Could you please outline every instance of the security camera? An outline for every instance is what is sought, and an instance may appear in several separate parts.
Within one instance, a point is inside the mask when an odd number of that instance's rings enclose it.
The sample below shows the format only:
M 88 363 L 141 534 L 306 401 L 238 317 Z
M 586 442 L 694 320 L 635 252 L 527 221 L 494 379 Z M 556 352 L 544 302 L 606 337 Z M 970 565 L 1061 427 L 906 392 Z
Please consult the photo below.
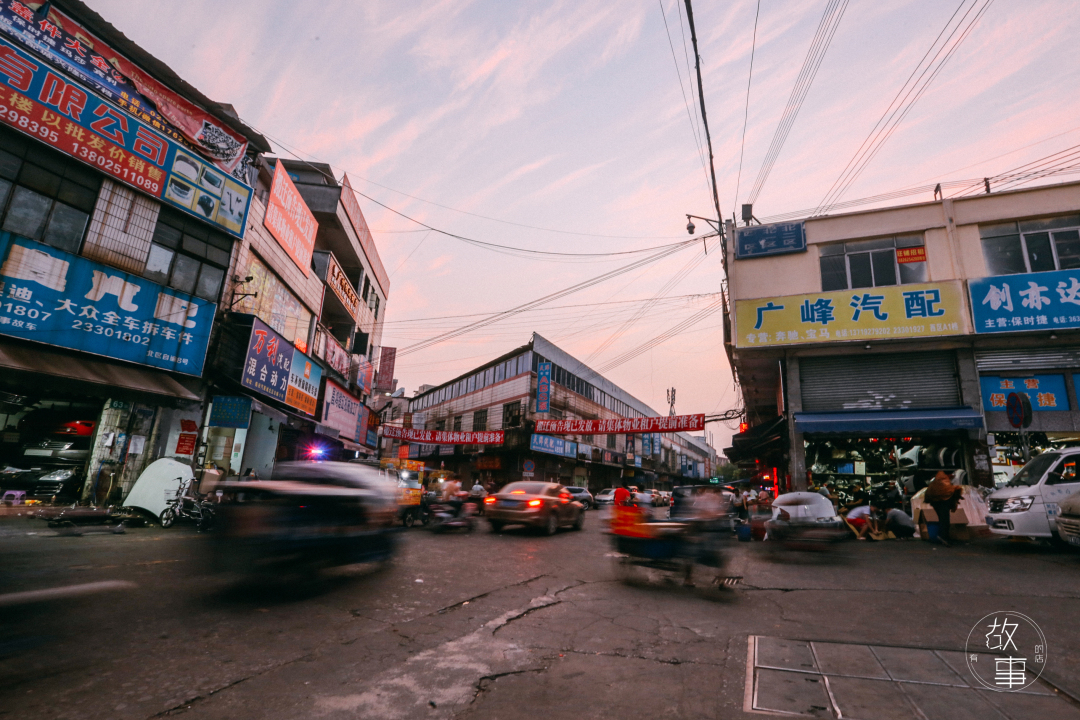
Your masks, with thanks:
M 693 235 L 695 231 L 695 226 L 692 221 L 688 219 L 688 223 L 686 227 L 688 234 Z

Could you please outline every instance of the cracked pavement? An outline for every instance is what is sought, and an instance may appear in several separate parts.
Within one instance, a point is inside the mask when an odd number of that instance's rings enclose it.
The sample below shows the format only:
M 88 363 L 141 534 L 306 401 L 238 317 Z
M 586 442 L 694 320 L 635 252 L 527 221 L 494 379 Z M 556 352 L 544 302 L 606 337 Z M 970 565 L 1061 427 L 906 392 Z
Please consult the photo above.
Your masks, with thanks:
M 849 543 L 828 558 L 776 555 L 763 543 L 730 543 L 723 571 L 700 570 L 697 588 L 684 588 L 654 571 L 641 571 L 632 584 L 618 581 L 596 513 L 589 513 L 586 530 L 543 537 L 524 532 L 433 535 L 417 528 L 402 534 L 402 550 L 391 566 L 338 573 L 312 593 L 241 592 L 202 572 L 201 538 L 185 528 L 132 530 L 126 535 L 51 536 L 27 521 L 5 521 L 0 546 L 5 592 L 107 580 L 134 581 L 137 589 L 52 603 L 5 615 L 4 622 L 28 642 L 16 656 L 0 660 L 0 718 L 320 718 L 716 718 L 743 717 L 748 635 L 961 650 L 974 622 L 994 610 L 1015 609 L 1039 622 L 1049 641 L 1048 679 L 1075 696 L 1080 690 L 1075 613 L 1080 607 L 1080 554 L 995 540 L 942 550 L 921 542 Z M 709 581 L 717 574 L 743 578 L 732 588 L 719 588 Z

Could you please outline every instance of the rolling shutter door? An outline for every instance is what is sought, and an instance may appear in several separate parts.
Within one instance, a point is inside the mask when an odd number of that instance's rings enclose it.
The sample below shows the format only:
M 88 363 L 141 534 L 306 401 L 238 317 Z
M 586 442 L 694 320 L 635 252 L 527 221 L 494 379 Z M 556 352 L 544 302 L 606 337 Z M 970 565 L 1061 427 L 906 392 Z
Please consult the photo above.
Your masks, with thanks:
M 1030 349 L 983 351 L 975 354 L 978 372 L 991 374 L 998 372 L 1026 372 L 1035 370 L 1071 368 L 1080 368 L 1080 348 L 1056 348 L 1052 349 Z
M 858 356 L 808 357 L 799 359 L 803 411 L 810 412 L 955 407 L 961 405 L 954 352 L 927 352 L 920 353 Z

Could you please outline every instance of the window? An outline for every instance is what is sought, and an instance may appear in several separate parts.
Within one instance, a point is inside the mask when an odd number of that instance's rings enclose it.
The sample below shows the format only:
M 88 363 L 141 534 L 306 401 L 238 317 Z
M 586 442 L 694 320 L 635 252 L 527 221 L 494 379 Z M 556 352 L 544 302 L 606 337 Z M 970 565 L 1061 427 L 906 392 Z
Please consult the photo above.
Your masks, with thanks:
M 73 254 L 79 253 L 101 186 L 101 179 L 96 173 L 77 162 L 8 131 L 0 132 L 0 210 L 2 214 L 1 230 L 43 243 Z
M 487 420 L 488 412 L 486 408 L 474 411 L 473 416 L 473 431 L 483 431 L 487 430 Z
M 1062 217 L 1030 221 L 1015 222 L 989 226 L 980 226 L 983 251 L 991 275 L 1001 275 L 1071 269 L 1080 267 L 1080 214 Z
M 435 426 L 435 431 L 444 431 L 446 423 L 445 419 L 441 419 L 436 421 Z
M 504 428 L 519 427 L 521 424 L 521 406 L 520 402 L 507 403 L 503 407 L 503 419 L 502 423 Z
M 822 291 L 829 291 L 887 286 L 927 282 L 926 261 L 917 259 L 913 262 L 907 257 L 913 253 L 901 253 L 898 260 L 897 249 L 923 247 L 923 239 L 919 235 L 898 237 L 823 245 L 819 247 Z M 915 258 L 924 257 L 924 254 L 915 254 Z
M 182 292 L 213 301 L 218 300 L 231 255 L 232 240 L 222 234 L 214 232 L 200 223 L 166 207 L 162 207 L 159 215 L 147 261 L 144 277 Z
M 463 416 L 459 415 L 454 417 L 453 422 L 453 431 L 460 432 L 462 428 L 462 417 Z
M 366 302 L 368 301 L 368 297 L 371 285 L 369 278 L 365 277 L 363 284 L 363 289 L 361 293 L 362 299 Z
M 606 442 L 607 448 L 611 450 L 616 450 L 616 436 L 612 434 L 608 434 Z

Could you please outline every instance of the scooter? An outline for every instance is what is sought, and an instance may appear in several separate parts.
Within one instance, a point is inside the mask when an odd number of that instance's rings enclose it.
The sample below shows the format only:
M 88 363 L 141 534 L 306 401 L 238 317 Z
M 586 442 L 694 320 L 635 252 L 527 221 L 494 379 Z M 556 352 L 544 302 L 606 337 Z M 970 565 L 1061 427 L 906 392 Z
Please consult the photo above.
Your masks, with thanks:
M 455 529 L 464 529 L 468 532 L 472 532 L 475 528 L 477 523 L 477 511 L 476 504 L 471 502 L 463 502 L 460 512 L 455 512 L 454 506 L 446 503 L 434 503 L 429 506 L 429 513 L 426 527 L 433 532 L 437 533 Z

